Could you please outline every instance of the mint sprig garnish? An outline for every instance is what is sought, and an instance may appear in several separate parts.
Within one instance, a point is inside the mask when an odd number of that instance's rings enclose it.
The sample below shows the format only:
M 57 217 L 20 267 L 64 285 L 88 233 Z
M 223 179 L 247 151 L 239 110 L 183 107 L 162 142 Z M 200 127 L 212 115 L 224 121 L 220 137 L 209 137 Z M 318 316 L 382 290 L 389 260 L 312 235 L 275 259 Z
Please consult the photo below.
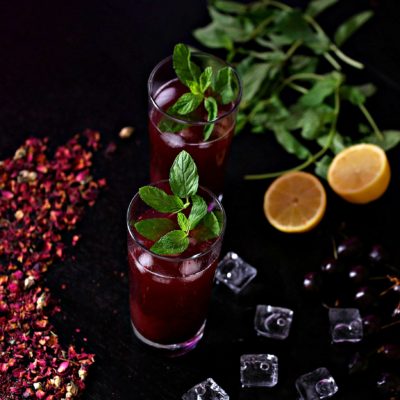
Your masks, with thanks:
M 149 250 L 161 255 L 178 255 L 184 252 L 189 246 L 189 236 L 193 235 L 197 241 L 209 240 L 220 236 L 223 222 L 221 216 L 218 212 L 208 211 L 207 202 L 197 193 L 199 185 L 199 178 L 196 165 L 190 154 L 182 150 L 175 159 L 170 169 L 169 184 L 173 194 L 171 195 L 159 188 L 152 186 L 144 186 L 139 189 L 139 195 L 142 201 L 158 212 L 168 214 L 167 218 L 153 218 L 145 219 L 135 222 L 134 226 L 138 233 L 144 237 L 155 242 Z
M 226 67 L 216 70 L 212 67 L 208 65 L 202 72 L 199 66 L 191 60 L 191 50 L 185 45 L 180 43 L 175 46 L 173 54 L 173 67 L 178 78 L 189 90 L 189 92 L 182 94 L 172 106 L 168 108 L 167 113 L 178 118 L 183 116 L 195 119 L 197 118 L 192 114 L 202 105 L 207 112 L 207 121 L 213 121 L 217 119 L 218 115 L 218 103 L 225 105 L 233 101 L 236 96 L 235 85 L 233 77 L 233 71 L 231 67 Z M 163 132 L 167 132 L 176 133 L 183 129 L 185 125 L 180 123 L 163 118 L 158 125 L 159 129 Z M 204 140 L 207 141 L 210 137 L 214 129 L 214 123 L 204 126 Z

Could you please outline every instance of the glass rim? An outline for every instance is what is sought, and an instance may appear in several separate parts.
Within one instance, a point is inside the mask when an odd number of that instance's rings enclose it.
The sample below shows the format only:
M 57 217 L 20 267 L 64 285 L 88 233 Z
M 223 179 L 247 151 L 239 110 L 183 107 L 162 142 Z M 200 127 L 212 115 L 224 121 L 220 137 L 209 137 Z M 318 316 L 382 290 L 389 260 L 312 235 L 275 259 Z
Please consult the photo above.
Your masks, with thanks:
M 132 207 L 135 200 L 139 198 L 142 202 L 139 195 L 139 191 L 137 191 L 130 201 L 127 211 L 126 216 L 126 221 L 128 232 L 130 236 L 135 243 L 145 251 L 149 253 L 154 257 L 167 261 L 172 262 L 178 262 L 197 259 L 209 253 L 222 241 L 224 234 L 226 226 L 226 214 L 221 202 L 218 199 L 216 195 L 206 188 L 199 185 L 199 189 L 200 189 L 207 193 L 220 209 L 222 211 L 223 219 L 223 225 L 220 234 L 216 240 L 211 244 L 209 248 L 199 253 L 193 254 L 195 255 L 185 257 L 177 256 L 166 256 L 157 254 L 153 252 L 140 243 L 131 227 L 129 218 Z M 169 180 L 162 180 L 149 184 L 149 186 L 154 186 L 158 185 L 162 183 L 169 183 Z M 148 271 L 157 274 L 163 277 L 166 277 L 166 275 L 162 275 L 157 273 L 153 271 Z
M 149 76 L 147 85 L 148 89 L 148 96 L 153 106 L 164 116 L 175 122 L 184 124 L 188 125 L 199 126 L 206 126 L 217 122 L 223 119 L 231 114 L 236 111 L 240 103 L 242 96 L 242 83 L 240 78 L 236 70 L 228 63 L 220 58 L 208 53 L 197 51 L 192 53 L 193 56 L 203 56 L 208 57 L 214 59 L 224 65 L 231 67 L 234 74 L 238 83 L 238 95 L 234 101 L 234 105 L 232 109 L 223 113 L 222 115 L 211 121 L 193 121 L 182 118 L 177 117 L 169 114 L 160 107 L 157 103 L 152 93 L 153 84 L 155 75 L 158 70 L 167 63 L 172 60 L 172 55 L 169 56 L 160 61 L 153 69 Z

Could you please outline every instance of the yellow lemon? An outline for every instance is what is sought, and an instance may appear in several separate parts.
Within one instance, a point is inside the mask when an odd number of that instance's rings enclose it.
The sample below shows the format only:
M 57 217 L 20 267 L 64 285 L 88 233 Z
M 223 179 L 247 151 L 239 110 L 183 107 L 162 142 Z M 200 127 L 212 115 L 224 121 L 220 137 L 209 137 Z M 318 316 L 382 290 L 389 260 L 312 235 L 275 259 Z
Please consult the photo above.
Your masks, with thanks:
M 371 144 L 358 144 L 347 148 L 334 157 L 328 171 L 328 182 L 331 188 L 340 196 L 349 202 L 362 204 L 370 202 L 382 196 L 389 184 L 390 180 L 390 167 L 385 152 L 378 146 Z
M 277 229 L 283 232 L 292 233 L 297 233 L 309 231 L 317 225 L 324 215 L 326 207 L 326 195 L 324 187 L 321 183 L 314 175 L 304 172 L 290 172 L 281 176 L 274 181 L 267 190 L 264 197 L 264 212 L 269 222 Z

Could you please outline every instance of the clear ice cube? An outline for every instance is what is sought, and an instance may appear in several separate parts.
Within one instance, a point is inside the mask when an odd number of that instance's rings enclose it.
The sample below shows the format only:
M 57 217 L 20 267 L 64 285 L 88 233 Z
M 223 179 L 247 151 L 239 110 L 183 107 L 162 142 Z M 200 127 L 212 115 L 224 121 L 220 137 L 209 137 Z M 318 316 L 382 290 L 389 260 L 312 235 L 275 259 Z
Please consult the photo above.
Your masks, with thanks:
M 301 376 L 296 380 L 296 387 L 300 395 L 300 400 L 316 400 L 325 399 L 331 397 L 338 391 L 338 387 L 334 379 L 326 368 L 318 368 L 316 370 Z
M 229 396 L 226 393 L 212 378 L 208 378 L 208 379 L 198 384 L 193 387 L 187 392 L 182 396 L 182 400 L 229 400 Z
M 289 334 L 292 321 L 293 317 L 293 311 L 287 308 L 270 306 L 271 305 L 258 305 L 256 309 L 254 324 L 256 330 L 259 335 L 268 337 L 269 338 L 282 340 L 287 338 Z
M 241 356 L 240 361 L 240 376 L 242 387 L 272 387 L 276 385 L 278 381 L 278 360 L 276 356 L 271 354 L 246 354 Z
M 254 267 L 247 263 L 240 257 L 236 253 L 232 252 L 228 252 L 223 259 L 219 262 L 218 267 L 216 273 L 216 277 L 217 281 L 221 282 L 228 286 L 233 292 L 238 293 L 244 289 L 255 277 L 257 273 L 257 271 Z
M 330 330 L 333 343 L 348 342 L 358 342 L 362 340 L 363 334 L 363 326 L 362 321 L 359 310 L 354 308 L 330 308 L 329 310 Z
M 179 148 L 184 147 L 185 143 L 184 139 L 177 134 L 175 133 L 163 132 L 165 133 L 162 133 L 161 137 L 167 144 L 169 146 L 173 148 Z

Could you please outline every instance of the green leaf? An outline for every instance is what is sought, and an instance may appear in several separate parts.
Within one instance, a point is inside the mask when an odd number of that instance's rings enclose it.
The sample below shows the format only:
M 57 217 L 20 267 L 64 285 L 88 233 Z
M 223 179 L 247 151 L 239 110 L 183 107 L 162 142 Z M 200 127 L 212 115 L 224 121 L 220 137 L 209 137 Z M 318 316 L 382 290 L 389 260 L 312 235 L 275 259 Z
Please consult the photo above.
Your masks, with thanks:
M 166 132 L 175 133 L 180 131 L 184 129 L 185 125 L 177 122 L 171 119 L 164 117 L 160 120 L 160 121 L 158 125 L 159 130 L 162 132 Z
M 175 225 L 173 221 L 167 218 L 150 218 L 139 221 L 134 224 L 135 229 L 137 230 L 139 234 L 148 239 L 155 241 L 159 239 L 159 238 L 175 228 Z
M 325 76 L 324 79 L 317 81 L 310 90 L 299 99 L 299 103 L 307 107 L 314 107 L 319 105 L 324 102 L 325 98 L 333 94 L 337 87 L 339 87 L 343 79 L 342 75 L 336 72 L 333 72 Z
M 184 213 L 180 212 L 177 214 L 177 219 L 179 226 L 184 232 L 188 232 L 190 229 L 190 225 L 188 219 Z
M 327 155 L 325 155 L 325 156 L 315 163 L 315 174 L 324 179 L 327 179 L 328 170 L 330 165 L 332 161 L 332 157 Z
M 200 85 L 200 89 L 201 93 L 204 93 L 212 83 L 212 77 L 213 71 L 211 66 L 209 66 L 205 68 L 205 69 L 201 74 L 199 79 Z
M 208 115 L 207 120 L 209 121 L 213 121 L 217 118 L 218 114 L 218 106 L 216 100 L 212 97 L 210 96 L 205 99 L 204 104 L 205 108 L 207 111 Z M 207 141 L 210 137 L 212 133 L 214 128 L 214 124 L 209 124 L 204 127 L 204 140 Z
M 211 23 L 205 27 L 197 29 L 193 33 L 194 37 L 202 44 L 207 47 L 212 48 L 224 48 L 230 51 L 233 47 L 233 42 L 225 32 L 215 23 Z
M 169 232 L 160 238 L 150 249 L 152 251 L 157 254 L 162 255 L 175 255 L 180 254 L 188 248 L 189 244 L 189 239 L 186 233 L 181 230 L 174 230 Z
M 316 71 L 318 63 L 318 59 L 317 57 L 301 55 L 293 55 L 295 56 L 291 57 L 291 62 L 289 67 L 291 72 L 296 73 L 313 73 Z
M 312 17 L 315 17 L 330 7 L 338 2 L 338 0 L 312 0 L 308 5 L 306 9 L 305 13 Z
M 198 187 L 198 181 L 199 179 L 196 165 L 190 154 L 183 150 L 178 155 L 175 159 L 173 164 L 170 170 L 169 181 L 172 192 L 177 196 L 181 198 L 186 198 L 195 195 L 197 191 Z
M 207 213 L 207 205 L 205 201 L 202 197 L 198 195 L 194 195 L 191 199 L 192 199 L 192 207 L 188 218 L 190 230 L 194 229 Z
M 215 7 L 209 7 L 209 13 L 213 23 L 217 24 L 220 29 L 234 42 L 244 42 L 248 41 L 251 37 L 254 30 L 254 26 L 250 19 L 243 17 L 238 17 L 219 12 Z
M 400 131 L 394 130 L 388 130 L 380 132 L 383 134 L 383 139 L 379 139 L 376 135 L 377 134 L 372 134 L 369 136 L 363 138 L 362 142 L 365 142 L 378 145 L 379 146 L 384 150 L 386 151 L 391 149 L 397 146 L 400 142 Z
M 304 146 L 281 124 L 277 124 L 274 128 L 274 132 L 276 139 L 281 146 L 289 153 L 294 155 L 300 159 L 308 159 L 311 155 L 310 151 Z
M 218 71 L 217 77 L 215 85 L 215 91 L 221 95 L 222 104 L 227 104 L 235 100 L 236 95 L 233 89 L 233 73 L 231 67 L 224 67 Z
M 270 63 L 255 63 L 249 67 L 246 73 L 241 76 L 242 80 L 243 88 L 242 103 L 243 107 L 247 103 L 254 99 L 255 96 L 268 76 L 271 67 Z
M 342 135 L 337 132 L 336 132 L 332 141 L 330 148 L 334 154 L 337 154 L 353 143 L 351 139 L 351 138 Z M 329 138 L 329 133 L 322 136 L 317 139 L 318 144 L 322 147 L 324 147 L 327 145 Z
M 301 120 L 302 129 L 301 134 L 302 137 L 308 140 L 312 140 L 319 136 L 321 124 L 320 117 L 317 111 L 313 109 L 307 109 L 304 113 Z
M 229 13 L 238 14 L 244 14 L 247 10 L 247 6 L 236 2 L 230 1 L 229 1 L 218 0 L 213 2 L 214 7 L 221 11 Z
M 190 90 L 192 94 L 197 95 L 202 95 L 203 91 L 202 93 L 201 87 L 199 82 L 195 81 L 187 81 L 187 85 Z
M 173 67 L 177 76 L 182 83 L 186 85 L 187 81 L 195 81 L 197 80 L 195 76 L 193 76 L 190 59 L 191 57 L 190 49 L 186 45 L 179 43 L 174 47 L 173 58 Z
M 366 98 L 374 94 L 376 89 L 374 85 L 370 84 L 366 84 L 364 85 L 357 86 L 343 85 L 340 89 L 340 97 L 346 100 L 357 106 L 365 103 Z
M 184 205 L 181 199 L 177 196 L 173 195 L 169 195 L 162 190 L 153 186 L 144 186 L 139 189 L 139 195 L 142 200 L 148 205 L 152 208 L 160 212 L 165 213 L 172 213 L 177 212 L 183 209 Z
M 360 13 L 353 16 L 339 26 L 334 35 L 334 39 L 335 43 L 339 46 L 343 45 L 345 41 L 347 41 L 350 36 L 369 20 L 373 15 L 373 11 L 365 11 Z
M 196 95 L 190 92 L 182 95 L 171 108 L 171 113 L 176 113 L 182 115 L 186 115 L 190 113 L 196 109 L 200 105 L 203 100 L 203 96 L 201 95 Z
M 210 238 L 218 237 L 221 231 L 221 229 L 219 221 L 214 212 L 207 212 L 207 213 L 204 218 L 204 223 L 205 227 L 209 230 L 211 236 Z
M 173 58 L 173 67 L 178 77 L 183 84 L 187 85 L 187 82 L 192 81 L 198 81 L 200 74 L 200 68 L 196 64 L 191 61 L 191 52 L 188 46 L 180 43 L 174 47 Z
M 306 21 L 302 13 L 298 10 L 291 10 L 293 11 L 286 12 L 284 16 L 281 20 L 278 25 L 278 29 L 284 37 L 292 40 L 293 41 L 300 40 L 304 42 L 315 39 L 315 35 L 310 26 Z
M 222 226 L 218 218 L 214 212 L 207 212 L 207 213 L 199 224 L 191 233 L 191 234 L 197 241 L 201 242 L 213 239 L 219 236 L 221 232 Z

